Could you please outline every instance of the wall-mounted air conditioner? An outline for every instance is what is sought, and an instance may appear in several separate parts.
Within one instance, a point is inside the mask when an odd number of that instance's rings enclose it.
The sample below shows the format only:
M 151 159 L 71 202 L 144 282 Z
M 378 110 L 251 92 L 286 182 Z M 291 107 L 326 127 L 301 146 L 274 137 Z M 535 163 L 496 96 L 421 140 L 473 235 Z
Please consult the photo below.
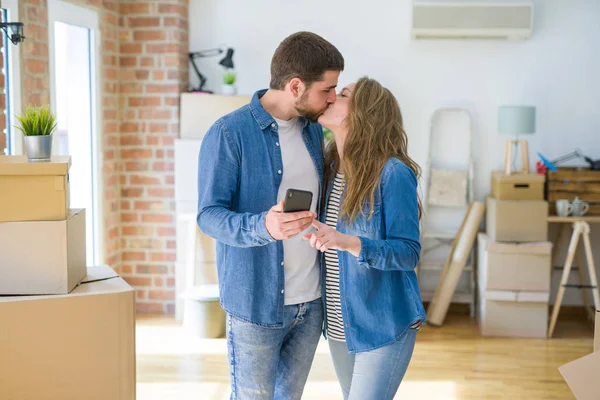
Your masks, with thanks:
M 412 27 L 411 34 L 414 39 L 488 39 L 521 40 L 529 38 L 532 32 L 533 18 L 533 1 L 509 2 L 476 2 L 466 1 L 458 2 L 454 1 L 442 2 L 413 1 L 412 14 Z

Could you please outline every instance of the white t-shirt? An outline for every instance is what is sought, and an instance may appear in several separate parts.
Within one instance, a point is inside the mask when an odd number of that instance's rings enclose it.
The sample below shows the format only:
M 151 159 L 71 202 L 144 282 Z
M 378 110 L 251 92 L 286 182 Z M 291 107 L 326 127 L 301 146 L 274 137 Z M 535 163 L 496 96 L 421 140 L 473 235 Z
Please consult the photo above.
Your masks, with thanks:
M 275 119 L 278 125 L 279 143 L 281 151 L 283 167 L 282 180 L 278 192 L 278 202 L 285 199 L 286 189 L 296 189 L 309 191 L 313 193 L 311 211 L 316 212 L 319 193 L 319 180 L 315 165 L 310 156 L 302 137 L 302 122 L 298 117 L 287 121 Z M 290 305 L 309 302 L 321 297 L 320 280 L 320 271 L 316 249 L 310 246 L 309 242 L 302 239 L 304 232 L 292 238 L 283 241 L 284 257 L 285 291 L 285 305 Z

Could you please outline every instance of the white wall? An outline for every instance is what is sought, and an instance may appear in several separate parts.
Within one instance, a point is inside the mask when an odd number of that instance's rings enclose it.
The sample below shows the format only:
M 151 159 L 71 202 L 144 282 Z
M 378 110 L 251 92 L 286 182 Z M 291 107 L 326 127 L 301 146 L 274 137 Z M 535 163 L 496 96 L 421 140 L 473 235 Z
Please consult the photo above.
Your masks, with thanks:
M 447 104 L 468 106 L 474 115 L 475 199 L 483 199 L 490 190 L 490 171 L 502 167 L 505 137 L 496 133 L 497 106 L 504 104 L 529 104 L 537 106 L 537 134 L 528 137 L 532 168 L 536 160 L 535 152 L 539 151 L 553 159 L 578 147 L 593 158 L 600 158 L 600 26 L 600 3 L 596 0 L 535 0 L 534 34 L 531 39 L 523 42 L 491 41 L 413 41 L 410 37 L 411 0 L 373 0 L 369 1 L 327 0 L 282 1 L 270 0 L 190 0 L 190 47 L 191 51 L 210 48 L 225 44 L 234 48 L 239 94 L 248 94 L 268 85 L 270 59 L 275 48 L 285 36 L 299 30 L 310 30 L 323 36 L 337 46 L 344 56 L 347 66 L 340 79 L 342 85 L 368 74 L 392 90 L 399 100 L 403 111 L 411 155 L 419 164 L 425 164 L 427 157 L 430 116 L 436 108 Z M 200 60 L 201 70 L 209 78 L 208 87 L 218 92 L 221 80 L 217 57 Z M 593 242 L 600 248 L 600 224 L 592 228 L 597 231 Z M 595 258 L 600 265 L 600 251 Z

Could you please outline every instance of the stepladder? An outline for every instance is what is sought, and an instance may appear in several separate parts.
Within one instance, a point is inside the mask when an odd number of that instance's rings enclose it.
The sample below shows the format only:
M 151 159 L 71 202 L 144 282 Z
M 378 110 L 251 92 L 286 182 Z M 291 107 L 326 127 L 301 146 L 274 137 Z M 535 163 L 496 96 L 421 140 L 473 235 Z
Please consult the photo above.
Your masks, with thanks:
M 548 330 L 548 338 L 552 337 L 556 326 L 560 309 L 566 289 L 575 287 L 584 291 L 583 294 L 584 305 L 588 313 L 592 313 L 591 305 L 585 289 L 591 289 L 595 309 L 600 309 L 600 296 L 598 288 L 595 266 L 589 237 L 590 229 L 589 224 L 584 221 L 573 221 L 573 232 L 570 240 L 567 254 L 554 306 L 553 307 Z M 583 246 L 585 253 L 589 278 L 589 285 L 585 284 L 583 269 L 583 260 L 578 251 L 578 246 L 581 238 L 583 241 Z M 579 284 L 569 284 L 568 281 L 575 257 L 579 258 L 577 261 L 580 281 Z M 564 233 L 564 226 L 559 233 L 558 245 Z
M 428 155 L 424 169 L 426 178 L 423 183 L 423 202 L 424 216 L 421 222 L 421 257 L 416 271 L 423 301 L 432 302 L 438 284 L 442 278 L 446 262 L 451 255 L 454 242 L 474 197 L 473 175 L 474 169 L 472 149 L 473 130 L 472 115 L 468 108 L 450 106 L 436 109 L 431 116 Z M 469 304 L 471 316 L 475 314 L 475 278 L 473 249 L 469 249 L 469 256 L 458 280 L 457 286 L 452 297 L 452 303 Z

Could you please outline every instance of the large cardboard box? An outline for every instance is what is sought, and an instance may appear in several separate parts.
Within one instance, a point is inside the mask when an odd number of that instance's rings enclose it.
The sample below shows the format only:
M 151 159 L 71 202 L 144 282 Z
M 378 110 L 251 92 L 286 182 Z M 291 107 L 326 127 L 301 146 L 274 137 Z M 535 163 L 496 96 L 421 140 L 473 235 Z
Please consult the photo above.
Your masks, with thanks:
M 487 203 L 486 230 L 490 240 L 500 242 L 538 242 L 547 241 L 548 221 L 547 223 L 548 211 L 548 203 L 545 201 L 527 201 L 505 200 L 498 200 L 488 196 Z
M 109 268 L 104 266 L 90 268 L 88 276 L 73 292 L 67 295 L 24 297 L 0 297 L 0 399 L 13 400 L 131 400 L 135 399 L 135 298 L 133 289 Z
M 514 337 L 547 338 L 549 292 L 488 291 L 479 290 L 479 323 L 481 334 L 485 336 Z
M 480 289 L 486 290 L 535 291 L 549 292 L 551 288 L 551 262 L 552 242 L 503 243 L 490 241 L 488 236 L 483 233 L 478 233 L 478 262 L 479 284 Z
M 595 320 L 594 347 L 594 352 L 578 359 L 561 366 L 559 370 L 577 400 L 597 400 L 599 397 L 600 367 L 600 310 L 597 310 Z
M 0 160 L 0 207 L 0 222 L 15 221 L 36 221 L 63 220 L 67 218 L 69 205 L 69 184 L 68 173 L 71 163 L 70 156 L 53 157 L 50 162 L 29 163 L 26 156 L 2 156 Z
M 67 220 L 59 221 L 48 221 L 8 222 L 0 223 L 0 295 L 29 295 L 68 294 L 86 275 L 86 224 L 85 209 L 72 209 Z
M 508 175 L 500 171 L 495 171 L 491 173 L 492 189 L 492 196 L 499 200 L 544 200 L 544 192 L 545 176 L 536 174 L 514 174 Z

